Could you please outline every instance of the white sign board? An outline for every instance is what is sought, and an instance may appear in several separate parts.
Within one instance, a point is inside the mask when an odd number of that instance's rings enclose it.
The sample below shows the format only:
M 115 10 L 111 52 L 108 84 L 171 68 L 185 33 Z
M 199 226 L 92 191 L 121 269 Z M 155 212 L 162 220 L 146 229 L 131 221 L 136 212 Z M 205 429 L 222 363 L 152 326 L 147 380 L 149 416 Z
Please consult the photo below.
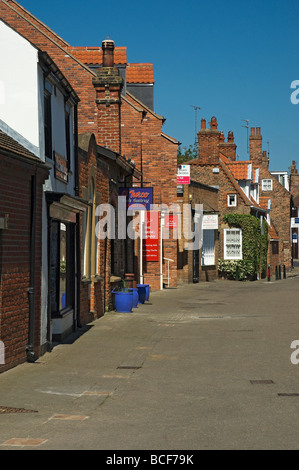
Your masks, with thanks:
M 207 214 L 203 215 L 203 220 L 202 229 L 209 230 L 213 230 L 218 229 L 218 214 Z
M 179 165 L 177 168 L 177 183 L 178 185 L 185 184 L 190 184 L 190 165 Z
M 291 228 L 298 228 L 299 226 L 299 218 L 297 217 L 292 217 L 291 220 Z

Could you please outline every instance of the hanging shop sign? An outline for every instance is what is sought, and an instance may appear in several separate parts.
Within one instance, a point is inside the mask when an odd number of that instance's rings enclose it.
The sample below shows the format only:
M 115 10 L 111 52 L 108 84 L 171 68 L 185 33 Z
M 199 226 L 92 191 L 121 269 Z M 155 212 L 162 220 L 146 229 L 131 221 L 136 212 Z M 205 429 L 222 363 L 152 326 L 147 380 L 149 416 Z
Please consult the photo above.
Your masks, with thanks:
M 185 184 L 190 184 L 190 165 L 179 165 L 177 168 L 177 183 L 178 185 Z
M 144 229 L 145 238 L 143 246 L 143 256 L 146 261 L 159 261 L 159 211 L 147 211 L 145 214 L 145 222 Z
M 56 178 L 64 182 L 68 182 L 68 173 L 67 160 L 56 152 L 54 152 L 55 156 L 55 178 Z
M 120 196 L 127 196 L 127 210 L 150 210 L 151 206 L 153 203 L 153 187 L 135 187 L 133 188 L 120 188 L 119 193 Z
M 205 214 L 204 216 L 203 214 L 202 229 L 209 230 L 213 230 L 218 229 L 218 214 Z

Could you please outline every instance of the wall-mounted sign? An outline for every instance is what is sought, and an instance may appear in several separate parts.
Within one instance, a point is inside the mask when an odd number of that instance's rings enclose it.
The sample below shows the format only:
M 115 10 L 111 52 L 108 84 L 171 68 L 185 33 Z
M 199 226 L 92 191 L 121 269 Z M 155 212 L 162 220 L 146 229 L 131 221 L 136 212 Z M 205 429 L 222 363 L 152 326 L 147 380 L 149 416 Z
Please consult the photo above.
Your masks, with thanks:
M 169 215 L 165 215 L 165 218 L 164 227 L 169 229 L 170 228 L 178 228 L 178 215 L 172 214 L 167 214 Z
M 291 220 L 291 228 L 298 228 L 299 226 L 299 218 L 297 217 L 292 217 Z
M 150 210 L 151 206 L 153 203 L 153 187 L 136 187 L 132 188 L 119 188 L 119 196 L 127 196 L 127 209 L 132 210 Z
M 178 185 L 185 184 L 190 184 L 190 165 L 179 165 L 177 168 L 177 183 Z
M 209 230 L 213 230 L 218 229 L 218 214 L 206 214 L 204 215 L 203 216 L 202 229 Z
M 145 214 L 145 238 L 143 246 L 143 255 L 146 261 L 159 261 L 159 212 L 155 211 L 147 211 Z
M 298 237 L 296 233 L 293 233 L 292 236 L 292 242 L 294 243 L 298 243 Z
M 68 173 L 67 160 L 56 152 L 54 152 L 55 156 L 55 178 L 56 178 L 64 182 L 68 182 Z

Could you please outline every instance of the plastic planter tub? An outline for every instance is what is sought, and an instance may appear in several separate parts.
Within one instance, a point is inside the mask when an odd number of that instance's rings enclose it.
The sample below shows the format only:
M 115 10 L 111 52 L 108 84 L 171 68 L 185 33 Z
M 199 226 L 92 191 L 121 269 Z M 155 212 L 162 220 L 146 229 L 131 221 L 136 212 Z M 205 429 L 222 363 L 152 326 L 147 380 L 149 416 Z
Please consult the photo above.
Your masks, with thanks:
M 117 312 L 122 313 L 128 313 L 132 312 L 133 304 L 133 292 L 134 291 L 130 290 L 127 292 L 119 291 L 114 291 L 115 297 L 115 308 Z
M 146 298 L 146 285 L 142 284 L 137 284 L 138 294 L 139 299 L 138 302 L 139 304 L 143 304 L 145 302 Z
M 133 292 L 133 308 L 137 308 L 138 304 L 139 297 L 138 294 L 138 289 L 136 288 L 130 288 L 129 290 Z

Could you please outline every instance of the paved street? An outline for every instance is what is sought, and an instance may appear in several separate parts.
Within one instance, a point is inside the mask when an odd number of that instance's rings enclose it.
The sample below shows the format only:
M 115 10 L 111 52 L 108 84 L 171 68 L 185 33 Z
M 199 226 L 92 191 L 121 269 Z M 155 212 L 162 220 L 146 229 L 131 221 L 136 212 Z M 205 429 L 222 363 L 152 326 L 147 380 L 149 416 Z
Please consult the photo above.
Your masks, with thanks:
M 132 314 L 110 313 L 93 323 L 68 343 L 59 345 L 34 364 L 26 363 L 0 375 L 0 449 L 52 449 L 158 450 L 245 449 L 298 449 L 299 366 L 291 363 L 291 342 L 299 338 L 299 315 L 298 302 L 299 276 L 275 281 L 239 282 L 221 281 L 191 285 L 181 288 L 152 293 L 148 303 L 138 307 Z

